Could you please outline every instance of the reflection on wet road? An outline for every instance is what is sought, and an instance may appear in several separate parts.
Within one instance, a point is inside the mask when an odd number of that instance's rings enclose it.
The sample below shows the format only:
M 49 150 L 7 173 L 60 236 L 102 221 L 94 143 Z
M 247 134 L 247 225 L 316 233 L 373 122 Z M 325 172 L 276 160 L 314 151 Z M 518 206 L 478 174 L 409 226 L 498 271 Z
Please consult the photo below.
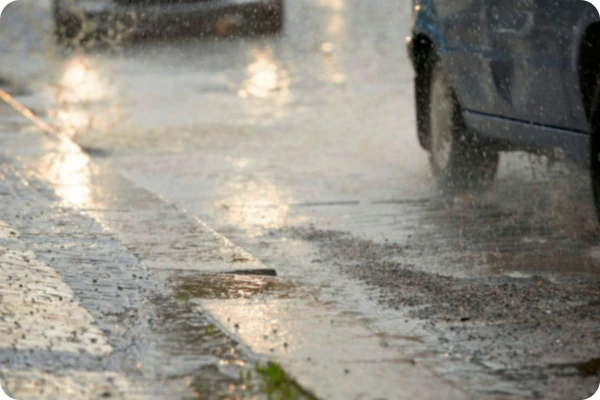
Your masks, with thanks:
M 514 387 L 529 386 L 527 394 L 547 394 L 562 384 L 561 394 L 581 393 L 575 387 L 592 382 L 537 370 L 557 358 L 568 364 L 590 358 L 599 335 L 596 320 L 600 255 L 586 172 L 561 164 L 549 167 L 525 155 L 508 155 L 503 158 L 500 175 L 492 191 L 477 197 L 442 198 L 430 178 L 426 155 L 419 147 L 414 129 L 412 71 L 405 56 L 404 37 L 409 28 L 409 5 L 393 1 L 333 0 L 288 1 L 288 23 L 284 37 L 178 38 L 141 42 L 117 51 L 56 54 L 50 58 L 49 73 L 34 80 L 44 97 L 26 96 L 21 101 L 33 108 L 43 104 L 54 123 L 69 130 L 82 145 L 107 152 L 105 161 L 131 180 L 196 215 L 286 277 L 313 288 L 316 294 L 350 309 L 369 310 L 370 324 L 394 337 L 396 327 L 386 321 L 391 311 L 398 322 L 408 313 L 425 324 L 437 341 L 428 350 L 433 362 L 442 364 L 439 374 L 468 381 L 482 393 L 523 394 Z M 82 208 L 91 203 L 86 154 L 66 152 L 63 158 L 48 160 L 48 171 L 65 201 Z M 182 292 L 199 297 L 218 297 L 224 293 L 203 288 L 198 294 L 193 279 Z M 501 375 L 505 384 L 482 390 L 489 373 Z M 555 342 L 579 330 L 586 332 L 575 345 Z M 236 293 L 242 298 L 263 286 L 251 280 Z M 495 301 L 485 318 L 487 292 Z M 176 267 L 189 266 L 193 257 L 188 254 Z M 466 380 L 469 362 L 478 366 Z M 355 289 L 355 298 L 338 295 Z M 438 314 L 426 307 L 441 303 Z M 442 365 L 450 359 L 462 367 Z M 544 386 L 544 379 L 559 383 Z
M 83 208 L 91 203 L 91 195 L 92 187 L 90 179 L 89 163 L 90 157 L 81 151 L 69 141 L 62 139 L 60 142 L 58 157 L 56 154 L 49 154 L 41 162 L 45 165 L 46 176 L 44 177 L 56 185 L 57 193 L 65 202 L 78 208 Z

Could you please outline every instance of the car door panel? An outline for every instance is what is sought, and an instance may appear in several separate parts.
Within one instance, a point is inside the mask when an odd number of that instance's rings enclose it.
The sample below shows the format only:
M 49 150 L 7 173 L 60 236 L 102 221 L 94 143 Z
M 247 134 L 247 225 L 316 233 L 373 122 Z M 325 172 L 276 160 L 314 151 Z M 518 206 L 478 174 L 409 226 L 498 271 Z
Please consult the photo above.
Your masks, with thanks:
M 456 95 L 463 108 L 480 112 L 489 113 L 492 109 L 502 113 L 502 105 L 498 103 L 488 62 L 489 50 L 487 27 L 481 23 L 481 16 L 485 9 L 486 0 L 434 0 L 435 9 L 444 42 L 440 44 L 444 66 L 448 74 Z
M 466 110 L 532 123 L 574 130 L 586 131 L 587 126 L 579 89 L 579 74 L 577 60 L 579 41 L 585 25 L 598 20 L 598 13 L 590 4 L 582 0 L 433 0 L 443 40 L 440 47 L 447 72 L 461 105 Z
M 576 26 L 587 9 L 584 0 L 491 0 L 488 7 L 491 41 L 497 57 L 490 61 L 492 70 L 496 62 L 501 62 L 504 71 L 502 80 L 495 80 L 496 92 L 509 109 L 506 117 L 518 120 L 563 128 L 574 128 L 577 124 L 573 110 L 575 106 L 570 95 L 570 85 L 577 67 L 572 61 L 572 47 L 575 42 Z

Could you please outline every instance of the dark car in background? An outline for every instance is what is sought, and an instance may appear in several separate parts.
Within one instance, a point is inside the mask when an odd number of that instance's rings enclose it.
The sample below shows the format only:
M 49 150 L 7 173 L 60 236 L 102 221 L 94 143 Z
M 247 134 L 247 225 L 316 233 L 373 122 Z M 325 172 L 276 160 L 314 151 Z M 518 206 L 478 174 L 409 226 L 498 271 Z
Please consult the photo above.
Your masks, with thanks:
M 588 2 L 580 0 L 419 0 L 413 2 L 413 22 L 411 35 L 407 39 L 407 47 L 415 72 L 415 85 L 418 138 L 422 147 L 430 153 L 431 168 L 441 187 L 453 191 L 488 185 L 495 176 L 501 151 L 522 150 L 569 159 L 590 168 L 597 208 L 600 200 L 600 137 L 597 132 L 600 112 L 596 103 L 600 70 L 600 28 L 598 11 Z
M 183 31 L 196 33 L 211 32 L 226 34 L 234 28 L 244 27 L 261 34 L 276 34 L 282 32 L 284 21 L 284 0 L 53 0 L 54 30 L 55 36 L 60 43 L 76 42 L 100 35 L 110 38 L 118 37 L 133 33 L 144 35 L 161 35 L 166 33 Z

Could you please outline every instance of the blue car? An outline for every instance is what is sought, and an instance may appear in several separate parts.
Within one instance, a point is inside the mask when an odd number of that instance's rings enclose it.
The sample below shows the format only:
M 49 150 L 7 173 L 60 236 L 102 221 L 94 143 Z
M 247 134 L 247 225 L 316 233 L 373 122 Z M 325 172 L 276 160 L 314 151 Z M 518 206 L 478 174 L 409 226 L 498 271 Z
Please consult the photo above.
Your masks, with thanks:
M 407 50 L 415 71 L 415 88 L 418 138 L 422 147 L 430 153 L 430 163 L 434 174 L 442 188 L 456 190 L 484 187 L 492 182 L 497 170 L 500 151 L 521 150 L 562 157 L 590 167 L 597 206 L 600 199 L 600 137 L 596 131 L 600 126 L 600 108 L 596 103 L 600 70 L 600 17 L 594 6 L 584 0 L 413 0 L 412 34 L 407 39 Z

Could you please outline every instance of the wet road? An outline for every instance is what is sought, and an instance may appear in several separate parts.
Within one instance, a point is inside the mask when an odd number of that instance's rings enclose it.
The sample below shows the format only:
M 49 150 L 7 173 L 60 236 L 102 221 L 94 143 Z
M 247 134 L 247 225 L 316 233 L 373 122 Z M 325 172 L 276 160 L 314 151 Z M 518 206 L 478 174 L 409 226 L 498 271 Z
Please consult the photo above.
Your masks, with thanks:
M 3 15 L 1 34 L 14 62 L 2 61 L 3 72 L 10 78 L 9 88 L 22 103 L 72 133 L 100 165 L 111 166 L 135 183 L 196 216 L 286 278 L 382 337 L 385 343 L 474 395 L 584 399 L 594 391 L 598 382 L 600 252 L 585 171 L 563 164 L 547 166 L 545 161 L 519 154 L 503 157 L 499 179 L 491 192 L 476 198 L 445 199 L 438 194 L 429 172 L 426 155 L 418 146 L 414 129 L 411 71 L 404 49 L 404 37 L 408 31 L 410 6 L 393 1 L 329 0 L 288 1 L 286 33 L 280 38 L 169 38 L 139 42 L 115 51 L 97 51 L 85 54 L 62 54 L 46 40 L 48 29 L 47 6 L 23 0 Z M 35 32 L 10 29 L 32 19 L 42 21 Z M 82 198 L 63 196 L 78 207 Z

